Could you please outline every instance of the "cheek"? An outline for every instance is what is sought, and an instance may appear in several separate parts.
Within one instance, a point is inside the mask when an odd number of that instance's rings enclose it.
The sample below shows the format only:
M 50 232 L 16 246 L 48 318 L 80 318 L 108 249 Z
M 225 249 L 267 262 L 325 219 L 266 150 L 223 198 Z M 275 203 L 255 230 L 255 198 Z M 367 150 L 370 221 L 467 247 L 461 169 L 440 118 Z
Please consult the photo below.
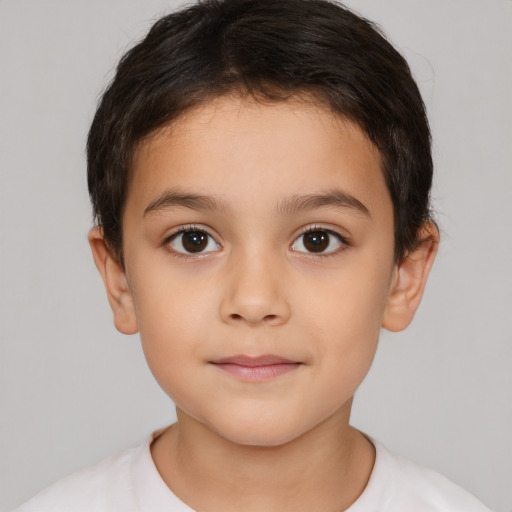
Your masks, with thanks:
M 381 317 L 378 310 L 368 303 L 368 295 L 359 290 L 349 295 L 341 289 L 331 295 L 329 302 L 310 310 L 304 324 L 304 329 L 308 334 L 308 338 L 316 341 L 313 347 L 312 361 L 315 374 L 314 379 L 322 389 L 323 401 L 317 405 L 323 408 L 320 413 L 333 412 L 338 406 L 351 398 L 367 374 L 375 357 L 380 331 Z
M 152 271 L 145 271 L 137 281 L 133 283 L 132 288 L 141 335 L 151 333 L 157 337 L 164 336 L 180 336 L 192 332 L 196 326 L 200 325 L 204 316 L 212 314 L 214 305 L 211 288 L 205 280 L 198 277 L 194 269 L 189 269 L 185 272 L 179 272 L 164 259 L 164 262 L 157 260 Z
M 146 274 L 143 285 L 138 287 L 136 282 L 133 287 L 136 313 L 142 345 L 148 364 L 157 379 L 162 384 L 162 380 L 179 372 L 183 362 L 198 354 L 201 344 L 205 342 L 209 331 L 204 329 L 205 322 L 214 314 L 213 301 L 204 287 L 199 286 L 191 279 L 181 279 L 176 276 L 163 276 L 160 272 L 155 280 Z
M 388 276 L 370 265 L 350 266 L 350 270 L 339 272 L 336 277 L 317 289 L 316 294 L 310 294 L 310 298 L 302 303 L 300 316 L 301 330 L 306 333 L 308 338 L 315 340 L 313 357 L 320 363 L 318 370 L 320 376 L 330 379 L 329 388 L 335 393 L 353 393 L 371 366 L 377 347 L 387 294 Z
M 360 340 L 363 344 L 365 339 L 374 340 L 380 331 L 381 324 L 387 298 L 388 284 L 388 276 L 374 271 L 369 266 L 361 265 L 361 273 L 354 267 L 338 272 L 336 276 L 328 276 L 323 283 L 316 282 L 315 293 L 303 294 L 305 300 L 302 301 L 300 322 L 310 326 L 319 334 L 321 339 L 331 339 L 335 336 L 347 340 L 355 341 Z

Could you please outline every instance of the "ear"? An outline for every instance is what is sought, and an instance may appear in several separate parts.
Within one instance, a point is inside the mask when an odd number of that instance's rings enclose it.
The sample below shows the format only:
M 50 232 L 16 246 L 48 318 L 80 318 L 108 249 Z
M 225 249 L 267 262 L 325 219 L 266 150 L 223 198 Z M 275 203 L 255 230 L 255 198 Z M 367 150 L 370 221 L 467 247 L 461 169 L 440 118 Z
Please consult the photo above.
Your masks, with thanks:
M 135 312 L 134 302 L 125 272 L 117 260 L 112 254 L 103 236 L 103 232 L 101 228 L 96 225 L 89 233 L 88 239 L 96 266 L 102 277 L 106 290 L 109 302 L 113 312 L 115 326 L 122 334 L 134 334 L 138 331 L 138 327 Z
M 382 327 L 390 331 L 400 331 L 404 329 L 410 324 L 419 305 L 425 288 L 428 276 L 436 255 L 439 243 L 439 230 L 433 222 L 427 222 L 421 227 L 418 246 L 407 254 L 401 263 L 395 267 L 393 279 L 383 318 Z

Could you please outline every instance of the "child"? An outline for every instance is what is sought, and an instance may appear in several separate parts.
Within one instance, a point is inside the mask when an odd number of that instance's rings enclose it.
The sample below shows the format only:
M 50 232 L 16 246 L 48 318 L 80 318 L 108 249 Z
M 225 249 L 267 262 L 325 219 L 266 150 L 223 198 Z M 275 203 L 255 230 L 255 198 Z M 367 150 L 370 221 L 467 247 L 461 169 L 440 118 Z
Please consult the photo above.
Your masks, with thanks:
M 440 238 L 429 211 L 429 193 L 432 177 L 429 130 L 421 97 L 404 60 L 371 24 L 338 5 L 321 0 L 209 0 L 157 21 L 147 37 L 124 56 L 93 120 L 88 142 L 88 183 L 97 223 L 88 236 L 95 261 L 103 278 L 117 329 L 126 334 L 140 333 L 147 361 L 157 381 L 176 404 L 178 423 L 153 434 L 143 446 L 106 459 L 55 484 L 18 510 L 23 511 L 312 511 L 486 511 L 483 505 L 441 476 L 399 458 L 349 424 L 353 396 L 372 363 L 381 327 L 395 332 L 406 328 L 418 307 Z

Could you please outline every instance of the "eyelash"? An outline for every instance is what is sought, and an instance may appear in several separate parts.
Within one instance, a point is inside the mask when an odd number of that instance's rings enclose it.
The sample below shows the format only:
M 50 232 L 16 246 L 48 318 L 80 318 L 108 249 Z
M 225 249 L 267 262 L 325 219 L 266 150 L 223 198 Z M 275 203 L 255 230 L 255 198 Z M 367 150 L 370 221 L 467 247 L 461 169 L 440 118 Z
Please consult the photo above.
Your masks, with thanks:
M 297 251 L 302 255 L 306 255 L 305 257 L 312 259 L 318 260 L 322 260 L 328 257 L 336 256 L 346 249 L 352 245 L 351 241 L 346 237 L 335 231 L 322 226 L 316 225 L 312 225 L 301 230 L 295 239 L 294 242 L 304 235 L 310 233 L 319 232 L 323 232 L 335 237 L 341 243 L 341 247 L 335 250 L 324 253 L 320 253 Z
M 313 225 L 305 228 L 296 236 L 292 245 L 301 237 L 309 233 L 319 232 L 323 232 L 335 237 L 341 243 L 341 247 L 335 250 L 324 253 L 316 253 L 312 252 L 296 251 L 298 253 L 304 255 L 309 258 L 319 260 L 332 256 L 338 255 L 339 253 L 352 245 L 348 238 L 333 230 L 317 225 Z M 164 239 L 162 245 L 166 247 L 170 255 L 174 257 L 189 260 L 192 258 L 200 258 L 205 256 L 211 252 L 201 253 L 182 253 L 169 248 L 170 243 L 181 234 L 193 232 L 199 232 L 205 234 L 214 240 L 217 245 L 220 245 L 210 233 L 202 227 L 194 225 L 187 225 L 181 227 L 176 231 Z
M 164 239 L 162 245 L 167 248 L 168 251 L 171 256 L 182 259 L 189 260 L 193 258 L 197 259 L 203 257 L 210 252 L 204 253 L 189 253 L 189 254 L 176 251 L 170 248 L 170 243 L 176 238 L 180 235 L 185 233 L 196 232 L 204 233 L 211 238 L 219 245 L 215 240 L 215 239 L 208 231 L 201 227 L 194 225 L 187 225 L 181 227 L 176 231 Z

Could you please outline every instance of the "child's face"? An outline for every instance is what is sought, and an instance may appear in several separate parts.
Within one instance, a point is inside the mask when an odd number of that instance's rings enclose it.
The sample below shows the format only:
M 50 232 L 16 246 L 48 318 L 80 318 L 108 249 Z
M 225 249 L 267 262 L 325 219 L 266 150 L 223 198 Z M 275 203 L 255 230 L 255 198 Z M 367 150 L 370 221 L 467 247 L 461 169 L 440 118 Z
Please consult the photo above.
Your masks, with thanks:
M 128 287 L 134 310 L 127 308 L 128 323 L 139 328 L 146 358 L 156 379 L 181 411 L 228 439 L 242 444 L 273 445 L 288 442 L 328 419 L 348 418 L 352 396 L 371 365 L 389 296 L 395 282 L 393 206 L 383 177 L 379 153 L 355 125 L 335 119 L 321 108 L 297 101 L 268 106 L 226 97 L 190 113 L 146 141 L 137 154 L 123 220 L 124 252 Z M 268 360 L 253 361 L 235 358 L 257 358 L 269 356 Z M 175 235 L 182 227 L 192 232 Z

